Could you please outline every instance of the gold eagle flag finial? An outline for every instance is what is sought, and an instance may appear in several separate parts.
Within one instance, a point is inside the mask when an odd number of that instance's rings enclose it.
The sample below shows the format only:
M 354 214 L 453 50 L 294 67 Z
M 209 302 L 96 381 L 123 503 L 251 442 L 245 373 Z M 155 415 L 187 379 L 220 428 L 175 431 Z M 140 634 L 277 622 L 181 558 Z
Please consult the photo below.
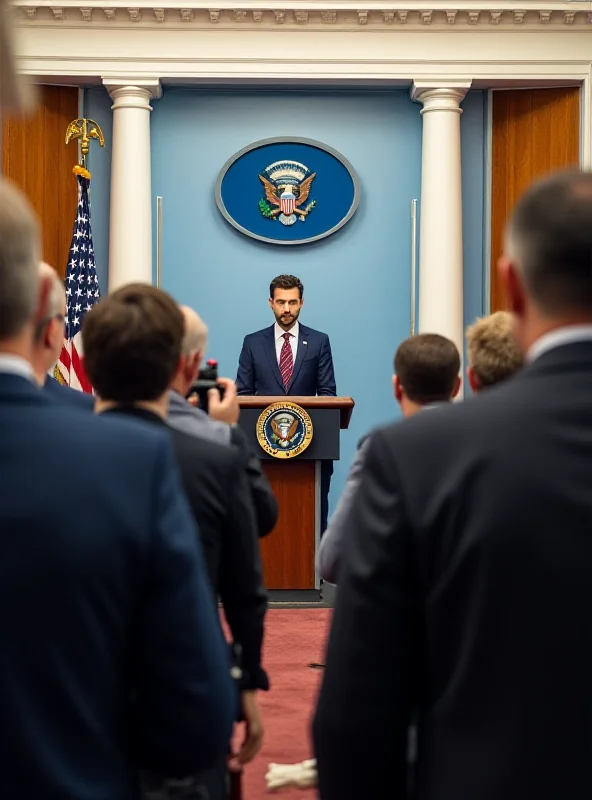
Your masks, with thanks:
M 84 118 L 79 118 L 70 122 L 66 132 L 65 143 L 67 144 L 73 140 L 80 139 L 81 147 L 81 165 L 86 171 L 86 158 L 89 152 L 91 139 L 96 139 L 101 147 L 104 147 L 105 142 L 103 133 L 98 123 L 92 119 Z

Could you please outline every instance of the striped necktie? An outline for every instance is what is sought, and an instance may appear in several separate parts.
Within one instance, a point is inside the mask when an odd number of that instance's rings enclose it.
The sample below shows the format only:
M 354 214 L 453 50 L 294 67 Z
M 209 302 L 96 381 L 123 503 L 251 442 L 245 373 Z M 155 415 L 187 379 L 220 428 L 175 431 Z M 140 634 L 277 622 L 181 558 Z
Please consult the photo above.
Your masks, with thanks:
M 285 390 L 287 391 L 293 370 L 293 356 L 290 341 L 291 335 L 288 331 L 283 334 L 284 342 L 280 354 L 279 367 Z

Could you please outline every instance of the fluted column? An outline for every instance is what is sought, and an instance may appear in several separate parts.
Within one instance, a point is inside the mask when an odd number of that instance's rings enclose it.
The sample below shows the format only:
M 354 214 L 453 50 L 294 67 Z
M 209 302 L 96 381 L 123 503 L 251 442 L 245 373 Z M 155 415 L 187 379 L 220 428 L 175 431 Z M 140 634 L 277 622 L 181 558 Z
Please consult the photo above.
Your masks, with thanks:
M 117 78 L 118 79 L 102 79 L 113 101 L 112 109 L 113 113 L 110 213 L 109 266 L 109 292 L 129 282 L 152 283 L 152 215 L 150 121 L 150 99 L 161 97 L 161 88 L 158 79 Z
M 462 112 L 460 105 L 470 86 L 470 81 L 455 81 L 443 83 L 415 81 L 411 91 L 411 98 L 423 104 L 421 112 L 423 119 L 421 192 L 420 203 L 419 306 L 419 331 L 438 333 L 451 339 L 463 354 L 463 268 L 460 116 Z

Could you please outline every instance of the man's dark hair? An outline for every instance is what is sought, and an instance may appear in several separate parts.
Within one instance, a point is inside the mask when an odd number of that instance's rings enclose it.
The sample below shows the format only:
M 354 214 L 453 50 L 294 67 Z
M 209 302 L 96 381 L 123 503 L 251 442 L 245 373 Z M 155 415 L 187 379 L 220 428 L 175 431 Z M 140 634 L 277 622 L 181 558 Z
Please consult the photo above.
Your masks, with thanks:
M 179 307 L 167 293 L 146 284 L 129 284 L 103 299 L 89 311 L 84 320 L 82 330 L 85 367 L 94 389 L 101 399 L 121 403 L 148 402 L 156 400 L 166 392 L 174 376 L 180 358 L 184 332 L 184 319 Z
M 460 369 L 460 354 L 454 343 L 445 337 L 437 334 L 420 334 L 404 340 L 397 350 L 394 361 L 394 370 L 408 398 L 413 402 L 423 405 L 435 402 L 446 402 L 450 400 L 458 378 Z
M 301 300 L 303 296 L 303 284 L 297 277 L 290 275 L 280 275 L 273 279 L 270 285 L 270 298 L 273 300 L 275 289 L 288 289 L 297 288 L 299 291 L 299 296 Z
M 556 174 L 533 185 L 517 203 L 506 230 L 506 247 L 508 255 L 515 260 L 523 275 L 526 287 L 531 296 L 544 313 L 557 314 L 576 311 L 592 314 L 592 172 L 571 171 Z

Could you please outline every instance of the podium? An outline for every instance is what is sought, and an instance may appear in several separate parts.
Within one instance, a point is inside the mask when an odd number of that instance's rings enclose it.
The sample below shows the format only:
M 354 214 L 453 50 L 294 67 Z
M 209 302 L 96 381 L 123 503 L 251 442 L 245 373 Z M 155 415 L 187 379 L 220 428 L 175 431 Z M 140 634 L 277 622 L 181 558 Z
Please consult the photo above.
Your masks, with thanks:
M 286 396 L 244 396 L 239 397 L 241 412 L 239 424 L 245 434 L 254 453 L 261 459 L 263 469 L 271 484 L 279 505 L 278 521 L 272 532 L 261 541 L 261 548 L 265 585 L 268 590 L 314 590 L 320 588 L 320 580 L 315 568 L 315 556 L 320 538 L 321 462 L 340 460 L 340 430 L 348 428 L 354 404 L 351 397 L 318 396 L 310 397 Z M 305 410 L 312 421 L 313 436 L 306 449 L 290 458 L 276 458 L 264 450 L 258 440 L 257 427 L 260 416 L 269 406 L 276 403 L 293 403 Z

